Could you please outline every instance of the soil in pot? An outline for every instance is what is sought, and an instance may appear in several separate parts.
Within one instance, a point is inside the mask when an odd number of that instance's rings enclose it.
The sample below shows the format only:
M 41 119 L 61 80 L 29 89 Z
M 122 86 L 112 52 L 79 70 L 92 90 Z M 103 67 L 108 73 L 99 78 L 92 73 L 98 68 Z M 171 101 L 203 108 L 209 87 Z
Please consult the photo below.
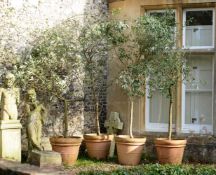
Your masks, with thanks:
M 146 138 L 129 138 L 131 137 L 124 135 L 126 136 L 116 136 L 115 139 L 116 144 L 117 148 L 117 150 L 118 162 L 123 165 L 138 165 L 140 162 L 144 147 L 145 141 L 146 143 Z
M 84 140 L 86 147 L 88 155 L 90 158 L 99 160 L 106 159 L 108 156 L 110 148 L 111 142 L 111 141 L 113 137 L 112 135 L 100 134 L 102 135 L 92 134 L 87 134 L 85 135 L 84 136 Z
M 82 138 L 80 137 L 71 137 L 67 138 L 59 137 L 53 137 L 49 139 L 52 146 L 52 150 L 60 153 L 61 155 L 63 164 L 68 165 L 73 165 L 76 161 L 79 153 L 79 149 L 82 141 Z
M 157 156 L 159 161 L 159 163 L 164 164 L 181 164 L 182 162 L 184 151 L 187 141 L 185 140 L 170 140 L 163 138 L 159 138 L 155 140 L 155 144 L 157 152 Z

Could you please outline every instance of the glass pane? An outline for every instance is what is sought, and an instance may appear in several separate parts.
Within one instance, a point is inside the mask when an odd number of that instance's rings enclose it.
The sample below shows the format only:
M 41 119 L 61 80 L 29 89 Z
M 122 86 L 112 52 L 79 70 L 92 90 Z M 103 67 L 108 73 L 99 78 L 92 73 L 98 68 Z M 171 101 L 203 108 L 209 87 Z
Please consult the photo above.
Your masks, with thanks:
M 157 17 L 155 18 L 160 18 L 162 16 L 166 15 L 166 11 L 153 11 L 151 12 L 151 11 L 148 13 L 152 16 Z M 172 13 L 173 21 L 175 21 L 175 11 L 170 12 Z
M 201 11 L 187 11 L 186 14 L 186 25 L 185 29 L 186 47 L 195 46 L 212 46 L 213 42 L 213 36 L 212 38 L 213 32 L 213 11 L 211 10 L 205 10 Z
M 212 122 L 212 93 L 210 92 L 190 92 L 186 92 L 186 119 L 185 123 L 188 124 L 211 124 Z
M 155 17 L 159 18 L 165 14 L 163 13 L 165 12 L 161 11 L 156 12 L 158 11 L 152 11 L 154 12 L 149 12 L 150 15 Z
M 192 26 L 209 25 L 213 25 L 213 11 L 211 10 L 206 10 L 204 11 L 187 11 L 186 14 L 186 26 Z
M 169 115 L 168 117 L 169 113 L 169 99 L 163 96 L 158 92 L 156 91 L 153 96 L 150 100 L 150 122 L 153 123 L 165 123 L 167 124 L 169 120 L 168 121 Z
M 187 63 L 191 68 L 192 77 L 190 78 L 194 79 L 192 81 L 187 83 L 186 86 L 187 89 L 204 90 L 212 90 L 212 57 L 210 56 L 203 56 L 199 55 L 201 56 L 191 56 L 187 59 Z
M 164 10 L 162 11 L 160 10 L 156 11 L 158 10 L 154 11 L 149 11 L 149 15 L 152 16 L 153 16 L 160 19 L 162 17 L 166 16 L 168 11 Z M 170 24 L 174 26 L 176 21 L 175 12 L 174 10 L 170 10 L 169 12 L 170 12 L 172 16 L 173 22 L 174 23 Z
M 148 11 L 149 15 L 152 16 L 153 16 L 159 19 L 160 21 L 161 17 L 167 17 L 165 16 L 169 14 L 167 13 L 171 14 L 171 20 L 169 21 L 169 25 L 174 27 L 173 28 L 174 35 L 172 36 L 174 41 L 176 38 L 176 34 L 175 36 L 176 32 L 176 19 L 175 10 L 171 10 L 167 11 L 168 10 L 161 10 L 163 11 L 159 10 L 154 10 L 152 11 Z
M 212 60 L 211 56 L 190 56 L 187 63 L 190 67 L 191 65 L 192 73 L 192 81 L 187 83 L 186 86 L 186 94 L 185 109 L 186 107 L 185 114 L 185 123 L 188 124 L 211 124 L 212 122 L 212 71 L 213 73 L 212 66 Z

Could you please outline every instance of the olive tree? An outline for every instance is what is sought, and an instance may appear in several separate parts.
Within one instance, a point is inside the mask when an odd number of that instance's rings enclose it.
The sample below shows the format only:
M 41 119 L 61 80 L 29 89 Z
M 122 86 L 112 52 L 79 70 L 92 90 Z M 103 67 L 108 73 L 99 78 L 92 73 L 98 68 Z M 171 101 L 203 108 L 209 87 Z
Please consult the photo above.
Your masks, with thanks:
M 79 31 L 79 25 L 78 21 L 72 18 L 69 18 L 55 27 L 48 29 L 39 37 L 32 42 L 32 47 L 27 49 L 23 56 L 22 60 L 17 65 L 16 76 L 17 74 L 17 84 L 25 90 L 29 88 L 34 88 L 36 92 L 40 94 L 44 101 L 53 102 L 58 101 L 59 103 L 63 102 L 64 106 L 64 118 L 63 123 L 64 133 L 64 137 L 68 137 L 68 105 L 73 99 L 73 92 L 70 88 L 73 81 L 79 81 L 78 76 L 81 70 L 81 62 L 78 50 L 77 40 Z
M 147 85 L 150 98 L 156 90 L 169 99 L 169 113 L 168 134 L 168 139 L 171 140 L 172 136 L 173 109 L 174 95 L 178 82 L 182 80 L 189 80 L 189 76 L 190 70 L 186 64 L 185 57 L 185 52 L 176 46 L 176 42 L 179 36 L 176 30 L 176 25 L 174 21 L 173 17 L 170 13 L 166 12 L 164 16 L 160 17 L 157 17 L 158 22 L 159 20 L 160 25 L 163 29 L 159 37 L 162 39 L 160 44 L 161 48 L 154 54 L 154 58 L 149 61 L 147 66 L 148 76 Z
M 86 85 L 90 90 L 90 94 L 92 95 L 92 99 L 94 108 L 94 112 L 96 131 L 97 135 L 101 135 L 100 128 L 100 113 L 102 109 L 102 105 L 100 102 L 100 93 L 104 87 L 102 86 L 105 80 L 107 65 L 108 57 L 108 53 L 116 47 L 116 43 L 121 42 L 122 38 L 121 31 L 123 30 L 123 26 L 121 25 L 121 21 L 110 19 L 108 15 L 103 18 L 94 17 L 86 20 L 85 24 L 82 27 L 79 38 L 80 50 L 80 54 L 84 65 L 85 75 L 85 81 Z

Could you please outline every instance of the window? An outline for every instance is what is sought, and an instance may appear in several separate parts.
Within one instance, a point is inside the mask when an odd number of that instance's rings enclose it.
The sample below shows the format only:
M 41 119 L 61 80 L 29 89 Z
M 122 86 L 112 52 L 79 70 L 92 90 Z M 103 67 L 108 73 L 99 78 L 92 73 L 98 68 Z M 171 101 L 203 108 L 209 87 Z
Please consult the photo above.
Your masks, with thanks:
M 185 11 L 184 9 L 183 20 L 184 29 L 183 32 L 183 47 L 191 49 L 214 48 L 214 10 L 212 9 L 186 9 Z
M 169 112 L 169 99 L 164 96 L 162 96 L 159 92 L 155 91 L 154 96 L 153 94 L 152 98 L 147 98 L 146 101 L 146 123 L 145 127 L 147 131 L 158 132 L 167 132 L 168 130 Z M 175 117 L 173 117 L 173 123 L 175 123 Z M 176 111 L 173 111 L 173 115 L 175 112 Z M 175 125 L 172 126 L 175 127 Z
M 197 133 L 208 134 L 212 133 L 212 128 L 213 106 L 213 85 L 212 81 L 213 77 L 213 61 L 212 56 L 207 55 L 203 56 L 199 55 L 200 56 L 190 56 L 187 60 L 187 64 L 191 67 L 192 71 L 192 80 L 183 84 L 182 113 L 183 116 L 182 121 L 182 128 L 183 132 L 190 133 Z

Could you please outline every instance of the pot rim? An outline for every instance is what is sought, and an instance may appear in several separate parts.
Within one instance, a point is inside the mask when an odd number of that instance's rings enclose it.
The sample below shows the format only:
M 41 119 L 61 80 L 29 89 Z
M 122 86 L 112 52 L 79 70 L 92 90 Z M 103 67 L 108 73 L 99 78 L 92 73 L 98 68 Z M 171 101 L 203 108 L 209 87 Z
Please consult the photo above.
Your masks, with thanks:
M 99 135 L 98 135 L 95 133 L 91 133 L 89 134 L 84 134 L 83 139 L 84 137 L 84 141 L 85 140 L 91 141 L 89 140 L 94 141 L 92 140 L 96 141 L 103 140 L 108 141 L 113 140 L 114 135 L 109 134 L 105 134 L 103 133 Z
M 187 140 L 185 139 L 174 139 L 170 140 L 167 138 L 156 138 L 154 141 L 155 145 L 158 146 L 175 146 L 173 147 L 178 146 L 176 147 L 181 146 L 179 147 L 183 146 L 186 146 L 187 142 Z
M 65 138 L 61 136 L 53 136 L 55 137 L 50 137 L 49 139 L 51 144 L 55 145 L 56 144 L 69 144 L 67 145 L 74 144 L 81 144 L 82 140 L 82 137 L 78 136 L 73 136 Z
M 130 138 L 130 136 L 128 135 L 117 135 L 119 136 L 115 136 L 115 139 L 116 143 L 138 143 L 145 144 L 146 140 L 146 138 L 145 137 L 141 137 L 135 136 L 134 138 Z

